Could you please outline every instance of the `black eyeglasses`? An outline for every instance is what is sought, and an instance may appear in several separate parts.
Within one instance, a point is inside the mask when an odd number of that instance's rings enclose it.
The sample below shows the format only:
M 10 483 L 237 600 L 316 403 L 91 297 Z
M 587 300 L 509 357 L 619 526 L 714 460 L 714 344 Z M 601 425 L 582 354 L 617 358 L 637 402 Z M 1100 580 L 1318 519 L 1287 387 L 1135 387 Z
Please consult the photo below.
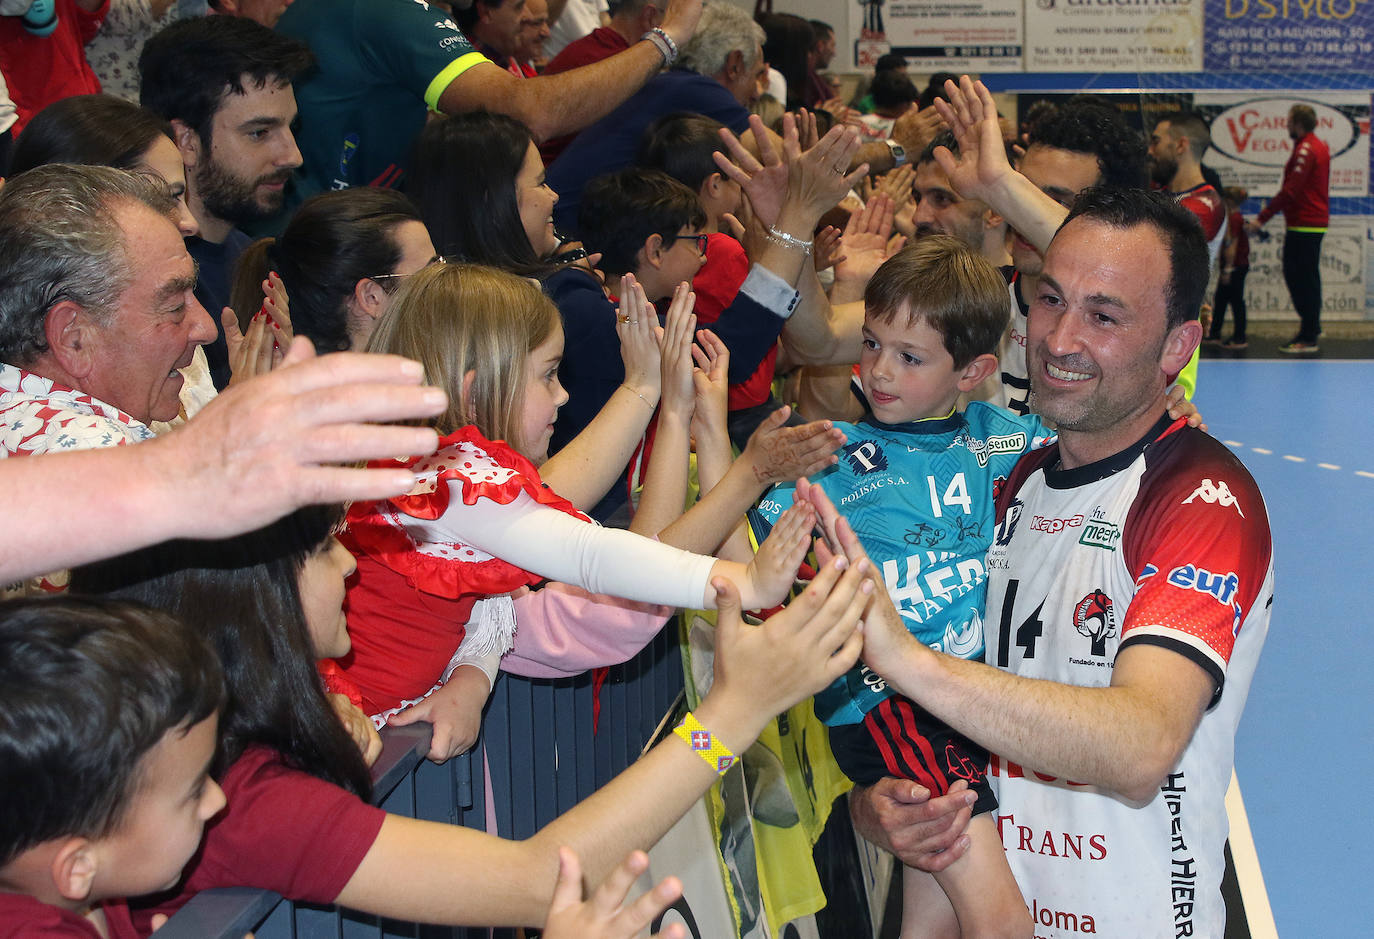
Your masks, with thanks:
M 703 255 L 706 253 L 708 242 L 708 235 L 704 234 L 694 234 L 690 235 L 678 235 L 672 236 L 672 240 L 695 240 L 698 252 Z

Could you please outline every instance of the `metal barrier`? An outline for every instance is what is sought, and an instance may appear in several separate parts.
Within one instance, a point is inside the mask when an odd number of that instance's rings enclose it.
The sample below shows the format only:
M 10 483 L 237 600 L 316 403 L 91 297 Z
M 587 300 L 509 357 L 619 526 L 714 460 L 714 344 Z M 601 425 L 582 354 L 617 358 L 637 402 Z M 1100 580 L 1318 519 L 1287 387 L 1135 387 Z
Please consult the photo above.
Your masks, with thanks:
M 485 830 L 486 810 L 481 756 L 485 756 L 492 784 L 496 830 L 503 838 L 526 838 L 632 764 L 683 687 L 675 618 L 636 658 L 610 669 L 600 691 L 600 718 L 593 730 L 594 693 L 591 673 L 564 680 L 527 679 L 502 673 L 489 702 L 478 742 L 472 751 L 439 767 L 423 759 L 431 738 L 428 724 L 383 730 L 384 752 L 373 769 L 375 802 L 388 812 Z M 491 930 L 421 926 L 333 908 L 292 903 L 266 890 L 227 888 L 201 892 L 158 931 L 157 939 L 240 939 L 249 931 L 259 939 L 312 939 L 316 937 L 411 937 L 469 939 L 491 935 Z

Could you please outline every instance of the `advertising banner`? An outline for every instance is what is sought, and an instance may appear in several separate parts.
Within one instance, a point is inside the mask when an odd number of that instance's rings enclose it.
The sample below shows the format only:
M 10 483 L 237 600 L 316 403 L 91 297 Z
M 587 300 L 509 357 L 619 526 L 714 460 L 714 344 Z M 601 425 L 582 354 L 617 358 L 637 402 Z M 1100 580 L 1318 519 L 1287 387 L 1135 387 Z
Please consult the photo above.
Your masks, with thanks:
M 905 56 L 913 72 L 954 71 L 993 72 L 1022 70 L 1022 0 L 901 0 L 887 4 L 882 0 L 861 0 L 850 5 L 850 35 L 856 37 L 855 61 L 858 68 L 867 70 L 885 53 L 892 52 Z
M 1321 246 L 1321 272 L 1324 322 L 1361 320 L 1366 318 L 1366 233 L 1368 218 L 1354 216 L 1333 216 Z M 1284 228 L 1281 220 L 1272 220 L 1265 230 L 1271 235 L 1266 241 L 1251 236 L 1250 273 L 1244 285 L 1249 318 L 1262 320 L 1291 318 L 1296 325 L 1297 318 L 1282 276 L 1282 251 Z
M 1347 71 L 1368 70 L 1374 58 L 1374 6 L 1365 0 L 1211 0 L 1207 17 L 1204 67 L 1210 71 Z
M 1293 92 L 1198 92 L 1193 95 L 1194 107 L 1211 126 L 1212 146 L 1204 161 L 1218 171 L 1227 185 L 1243 185 L 1254 198 L 1268 198 L 1278 191 L 1282 177 L 1282 171 L 1293 147 L 1287 131 L 1287 115 L 1292 105 L 1305 102 L 1316 111 L 1318 125 L 1315 131 L 1331 152 L 1330 195 L 1363 197 L 1369 194 L 1369 166 L 1370 93 L 1301 91 Z
M 1073 72 L 1200 71 L 1203 59 L 1203 0 L 1027 0 L 1025 23 L 1025 67 L 1026 71 Z

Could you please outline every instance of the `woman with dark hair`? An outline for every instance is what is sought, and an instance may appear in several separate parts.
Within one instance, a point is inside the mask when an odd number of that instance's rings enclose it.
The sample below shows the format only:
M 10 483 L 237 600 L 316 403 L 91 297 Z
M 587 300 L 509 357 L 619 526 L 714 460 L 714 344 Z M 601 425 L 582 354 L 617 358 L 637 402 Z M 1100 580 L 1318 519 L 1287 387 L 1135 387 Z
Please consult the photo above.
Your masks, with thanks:
M 213 820 L 174 897 L 159 896 L 137 914 L 145 927 L 154 914 L 175 912 L 200 890 L 231 885 L 274 890 L 293 900 L 328 903 L 409 921 L 478 925 L 547 925 L 545 937 L 605 937 L 637 934 L 682 888 L 669 882 L 624 912 L 604 894 L 591 904 L 622 915 L 616 929 L 568 923 L 568 897 L 549 910 L 555 887 L 581 896 L 577 865 L 563 844 L 582 854 L 588 880 L 598 883 L 631 848 L 653 844 L 754 740 L 771 717 L 829 684 L 856 660 L 863 638 L 855 627 L 871 593 L 867 564 L 828 563 L 798 601 L 757 628 L 741 624 L 739 591 L 723 577 L 712 585 L 719 593 L 715 678 L 710 692 L 679 729 L 596 794 L 524 841 L 507 841 L 470 829 L 387 814 L 363 801 L 370 787 L 362 761 L 325 701 L 311 660 L 348 650 L 342 608 L 344 581 L 353 567 L 328 538 L 332 514 L 312 508 L 258 532 L 228 541 L 172 542 L 75 571 L 72 586 L 83 593 L 111 593 L 175 613 L 187 627 L 206 636 L 223 661 L 228 699 L 222 718 L 217 774 L 228 802 L 227 812 Z M 726 758 L 705 760 L 690 741 L 699 724 Z M 613 875 L 627 886 L 648 862 L 636 854 Z M 685 937 L 682 926 L 670 926 L 663 936 Z
M 387 311 L 391 297 L 409 275 L 439 260 L 425 225 L 412 203 L 404 195 L 391 190 L 362 187 L 319 194 L 302 203 L 280 237 L 260 239 L 245 250 L 238 262 L 230 301 L 244 330 L 259 308 L 257 285 L 274 270 L 280 276 L 290 299 L 293 331 L 309 338 L 320 353 L 363 349 L 377 319 Z
M 184 166 L 175 144 L 171 125 L 152 111 L 111 95 L 97 94 L 70 97 L 54 102 L 34 116 L 16 141 L 11 160 L 10 175 L 16 175 L 36 166 L 55 163 L 100 165 L 137 172 L 163 180 L 180 204 L 178 227 L 184 237 L 196 234 L 199 228 L 186 203 Z
M 511 117 L 487 112 L 477 112 L 449 118 L 439 117 L 429 121 L 417 141 L 415 155 L 407 180 L 407 192 L 417 206 L 441 255 L 529 276 L 544 277 L 560 267 L 552 257 L 561 242 L 552 224 L 552 211 L 558 196 L 544 183 L 544 165 L 527 127 Z

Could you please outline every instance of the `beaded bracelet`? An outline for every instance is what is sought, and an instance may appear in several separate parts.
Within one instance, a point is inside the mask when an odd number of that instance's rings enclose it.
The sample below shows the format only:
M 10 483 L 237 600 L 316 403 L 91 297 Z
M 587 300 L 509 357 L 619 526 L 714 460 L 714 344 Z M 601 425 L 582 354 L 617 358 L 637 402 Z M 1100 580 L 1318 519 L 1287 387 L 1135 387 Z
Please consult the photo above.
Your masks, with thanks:
M 813 247 L 813 241 L 800 239 L 788 233 L 780 231 L 771 226 L 767 229 L 766 237 L 771 241 L 785 247 L 800 250 L 809 255 Z
M 652 43 L 664 58 L 664 66 L 671 66 L 677 59 L 679 52 L 677 45 L 673 39 L 661 27 L 654 27 L 641 36 L 641 40 L 646 40 Z
M 723 775 L 739 760 L 725 745 L 700 723 L 693 713 L 688 712 L 682 721 L 674 729 L 674 733 L 680 738 L 718 774 Z

